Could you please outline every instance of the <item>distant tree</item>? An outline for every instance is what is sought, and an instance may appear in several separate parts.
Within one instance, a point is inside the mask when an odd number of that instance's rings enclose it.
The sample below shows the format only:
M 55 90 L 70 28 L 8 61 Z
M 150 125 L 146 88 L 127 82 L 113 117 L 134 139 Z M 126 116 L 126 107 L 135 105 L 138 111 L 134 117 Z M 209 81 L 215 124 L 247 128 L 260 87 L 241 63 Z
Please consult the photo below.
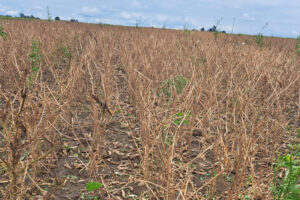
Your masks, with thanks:
M 203 28 L 199 29 L 202 31 L 205 31 L 205 29 Z
M 225 33 L 227 32 L 224 30 L 220 32 Z
M 215 24 L 213 27 L 208 30 L 210 32 L 217 32 L 217 26 Z
M 20 18 L 26 18 L 26 16 L 22 13 L 19 14 Z
M 78 20 L 74 19 L 70 19 L 70 22 L 78 22 Z
M 57 16 L 56 18 L 55 16 L 55 20 L 58 21 L 61 19 Z
M 19 16 L 20 18 L 24 18 L 35 19 L 41 19 L 37 17 L 36 17 L 33 15 L 26 15 L 22 13 L 20 13 Z M 10 15 L 10 17 L 11 17 L 11 16 Z

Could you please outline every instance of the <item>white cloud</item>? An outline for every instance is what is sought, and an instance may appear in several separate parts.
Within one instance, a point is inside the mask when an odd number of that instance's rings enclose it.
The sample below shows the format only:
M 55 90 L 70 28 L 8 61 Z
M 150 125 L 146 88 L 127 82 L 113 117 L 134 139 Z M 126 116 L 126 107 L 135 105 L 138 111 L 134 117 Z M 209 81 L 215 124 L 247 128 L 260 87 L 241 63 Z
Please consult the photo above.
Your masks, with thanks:
M 225 30 L 227 33 L 231 33 L 232 29 L 234 28 L 233 25 L 222 25 L 219 27 L 221 30 Z M 234 31 L 235 31 L 235 30 L 234 29 Z
M 120 16 L 123 18 L 127 19 L 131 18 L 131 15 L 129 13 L 125 12 L 121 12 Z
M 94 22 L 98 23 L 102 23 L 102 22 L 101 18 L 96 18 L 95 17 Z
M 161 28 L 163 26 L 159 25 L 153 24 L 150 26 L 156 28 Z
M 300 31 L 293 30 L 291 33 L 292 35 L 297 37 L 298 36 L 300 35 Z
M 80 22 L 83 22 L 85 19 L 86 18 L 80 17 L 73 17 Z
M 47 7 L 35 6 L 32 8 L 35 10 L 43 11 L 47 9 Z M 50 11 L 52 10 L 50 9 L 49 7 Z
M 113 24 L 118 25 L 116 24 L 120 24 L 122 23 L 118 20 L 108 19 L 103 19 L 103 21 L 101 22 L 108 24 Z
M 256 19 L 248 14 L 250 13 L 243 13 L 242 18 L 248 20 L 254 20 Z
M 138 0 L 133 0 L 131 3 L 131 4 L 133 7 L 140 8 L 141 6 L 140 2 L 136 1 Z
M 40 18 L 44 17 L 44 13 L 40 12 L 36 12 L 38 13 L 35 13 L 35 16 Z
M 243 17 L 248 18 L 249 18 L 249 14 L 247 13 L 243 13 Z
M 7 13 L 5 14 L 10 15 L 18 15 L 19 13 L 19 11 L 10 10 L 5 12 Z
M 129 9 L 141 10 L 147 8 L 148 8 L 148 3 L 144 3 L 146 2 L 142 0 L 124 0 L 120 1 L 116 3 L 113 3 L 110 5 L 115 7 L 115 8 L 119 7 L 119 8 L 121 7 L 124 11 L 124 8 Z M 111 2 L 113 2 L 112 0 Z
M 82 7 L 81 10 L 85 13 L 98 13 L 99 12 L 98 8 L 93 8 L 86 6 Z
M 177 30 L 181 30 L 185 28 L 183 27 L 185 26 L 179 25 L 172 27 Z
M 160 22 L 163 22 L 169 19 L 170 17 L 166 15 L 161 14 L 157 14 L 156 16 L 155 14 L 155 19 Z
M 124 12 L 121 12 L 120 16 L 123 18 L 127 19 L 138 18 L 144 18 L 141 13 L 133 12 L 128 12 L 122 11 Z
M 4 12 L 9 8 L 0 4 L 0 12 Z

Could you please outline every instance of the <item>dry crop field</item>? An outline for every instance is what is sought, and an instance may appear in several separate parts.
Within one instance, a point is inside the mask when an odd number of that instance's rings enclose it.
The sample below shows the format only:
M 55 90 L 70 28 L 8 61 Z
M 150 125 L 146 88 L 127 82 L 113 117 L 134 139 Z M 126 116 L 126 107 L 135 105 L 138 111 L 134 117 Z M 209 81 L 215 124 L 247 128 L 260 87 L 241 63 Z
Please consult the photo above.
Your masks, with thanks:
M 299 109 L 300 61 L 295 39 L 262 38 L 263 44 L 252 36 L 231 35 L 189 31 L 146 28 L 124 27 L 90 24 L 32 20 L 1 20 L 2 32 L 0 46 L 0 199 L 167 199 L 171 200 L 206 199 L 273 199 L 275 189 L 289 172 L 285 167 L 275 170 L 276 158 L 299 151 L 300 114 Z M 289 156 L 291 163 L 298 160 L 296 156 Z M 88 189 L 89 184 L 98 188 Z

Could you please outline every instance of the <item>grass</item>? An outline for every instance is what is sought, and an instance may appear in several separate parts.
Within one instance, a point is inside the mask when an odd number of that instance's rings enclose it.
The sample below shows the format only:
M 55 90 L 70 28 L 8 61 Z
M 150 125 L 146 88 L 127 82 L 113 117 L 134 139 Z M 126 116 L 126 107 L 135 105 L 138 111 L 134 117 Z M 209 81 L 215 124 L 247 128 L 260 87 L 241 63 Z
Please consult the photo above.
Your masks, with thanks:
M 4 27 L 2 26 L 0 26 L 0 35 L 3 40 L 5 40 L 7 35 L 4 31 Z
M 300 35 L 299 35 L 296 40 L 297 40 L 296 45 L 296 52 L 299 56 L 300 54 Z
M 274 175 L 273 182 L 271 188 L 273 192 L 274 199 L 287 199 L 291 200 L 298 199 L 300 196 L 300 147 L 299 142 L 300 134 L 300 129 L 296 129 L 298 134 L 292 143 L 288 145 L 288 151 L 285 155 L 281 155 L 277 158 L 276 163 L 274 169 Z
M 262 33 L 258 33 L 258 34 L 254 36 L 255 40 L 255 42 L 261 49 L 263 47 L 264 43 L 264 37 Z
M 299 159 L 298 151 L 299 111 L 300 59 L 296 55 L 299 48 L 297 40 L 263 37 L 263 45 L 252 36 L 219 34 L 216 42 L 214 33 L 178 30 L 108 26 L 57 21 L 25 20 L 0 20 L 1 27 L 0 54 L 0 199 L 196 199 L 289 199 L 297 198 Z

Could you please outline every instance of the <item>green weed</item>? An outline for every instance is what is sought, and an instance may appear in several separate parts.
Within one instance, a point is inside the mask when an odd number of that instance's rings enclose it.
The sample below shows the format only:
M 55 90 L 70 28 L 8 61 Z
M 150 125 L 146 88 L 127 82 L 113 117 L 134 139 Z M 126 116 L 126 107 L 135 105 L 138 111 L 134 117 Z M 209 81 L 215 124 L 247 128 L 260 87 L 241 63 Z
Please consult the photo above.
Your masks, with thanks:
M 245 194 L 242 199 L 243 200 L 251 200 L 251 198 L 250 198 L 248 193 L 250 192 L 248 191 L 250 186 L 252 185 L 252 176 L 250 175 L 249 174 L 248 179 L 246 183 L 246 190 Z
M 191 31 L 192 30 L 187 29 L 184 25 L 184 31 L 185 35 L 190 35 Z
M 219 33 L 218 31 L 214 31 L 213 33 L 215 41 L 217 40 Z
M 38 46 L 42 44 L 39 41 L 38 45 L 34 40 L 31 45 L 31 54 L 30 52 L 29 57 L 31 64 L 31 73 L 28 78 L 29 82 L 28 86 L 31 88 L 37 77 L 41 63 L 42 58 L 42 54 L 41 54 Z
M 5 42 L 6 38 L 7 35 L 4 31 L 4 27 L 2 26 L 0 26 L 0 35 Z
M 176 93 L 179 94 L 181 93 L 183 89 L 187 86 L 188 80 L 184 77 L 180 75 L 178 75 L 173 78 L 174 79 L 169 79 L 166 81 L 162 83 L 161 91 L 167 98 L 169 103 L 170 103 L 173 91 L 175 90 Z M 157 95 L 160 96 L 160 94 Z
M 262 33 L 258 33 L 258 34 L 254 36 L 254 40 L 257 45 L 261 48 L 263 47 L 264 43 L 264 37 Z
M 219 18 L 221 19 L 217 19 L 216 24 L 210 29 L 211 33 L 212 31 L 214 36 L 215 41 L 216 41 L 219 35 L 219 34 L 221 31 L 218 27 L 220 26 L 220 22 L 221 22 L 223 18 Z
M 9 16 L 2 16 L 1 14 L 0 19 L 2 20 L 13 19 L 17 19 L 15 17 Z
M 60 53 L 63 57 L 63 59 L 71 59 L 72 55 L 72 53 L 71 48 L 63 44 L 61 44 L 61 46 L 57 49 L 58 53 Z
M 179 112 L 174 116 L 173 117 L 173 124 L 177 125 L 178 126 L 182 124 L 189 125 L 190 123 L 186 118 L 191 116 L 191 113 L 190 115 L 189 111 L 184 112 L 186 113 Z
M 300 191 L 300 145 L 295 142 L 295 144 L 289 145 L 290 151 L 291 152 L 279 157 L 276 162 L 274 169 L 273 168 L 274 172 L 273 182 L 271 186 L 271 189 L 273 193 L 274 199 L 281 200 L 281 199 L 288 200 L 294 200 L 299 199 Z
M 233 182 L 233 177 L 230 176 L 224 173 L 223 176 L 228 182 Z
M 191 56 L 191 60 L 195 66 L 196 64 L 197 67 L 202 66 L 207 62 L 207 59 L 204 57 L 199 57 Z
M 300 35 L 299 35 L 296 40 L 296 52 L 299 56 L 300 54 Z
M 85 187 L 88 192 L 94 191 L 102 187 L 104 185 L 98 182 L 88 182 Z M 81 194 L 81 199 L 86 200 L 84 199 L 89 199 L 98 200 L 98 198 L 92 195 L 87 195 L 84 193 Z
M 102 187 L 103 185 L 101 183 L 97 182 L 90 182 L 86 184 L 86 190 L 89 191 L 93 191 L 98 189 Z

